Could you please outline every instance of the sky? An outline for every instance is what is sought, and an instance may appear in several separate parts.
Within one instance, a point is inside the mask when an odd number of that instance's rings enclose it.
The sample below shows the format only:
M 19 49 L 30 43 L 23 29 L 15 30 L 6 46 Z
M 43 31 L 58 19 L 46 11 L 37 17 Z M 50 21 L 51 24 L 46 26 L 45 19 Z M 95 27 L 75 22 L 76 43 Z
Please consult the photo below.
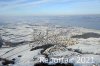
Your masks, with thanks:
M 85 15 L 90 14 L 100 14 L 100 0 L 0 0 L 0 15 L 3 15 L 12 16 L 10 15 L 15 16 L 21 16 L 36 15 L 79 15 L 84 14 L 82 15 L 87 14 Z

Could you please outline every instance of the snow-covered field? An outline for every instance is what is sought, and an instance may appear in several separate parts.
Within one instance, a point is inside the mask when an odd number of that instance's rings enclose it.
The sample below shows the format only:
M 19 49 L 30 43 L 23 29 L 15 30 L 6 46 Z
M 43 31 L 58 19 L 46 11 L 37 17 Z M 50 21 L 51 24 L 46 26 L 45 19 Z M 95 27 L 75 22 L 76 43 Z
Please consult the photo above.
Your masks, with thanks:
M 0 58 L 4 58 L 5 59 L 10 60 L 14 59 L 15 64 L 9 64 L 9 66 L 34 66 L 34 64 L 40 62 L 41 59 L 47 59 L 45 58 L 45 54 L 50 58 L 48 59 L 52 59 L 59 60 L 57 59 L 62 59 L 64 60 L 60 63 L 66 63 L 71 62 L 69 63 L 74 63 L 74 66 L 92 66 L 96 64 L 96 65 L 100 66 L 100 37 L 98 38 L 94 37 L 90 37 L 86 39 L 84 38 L 71 38 L 71 36 L 80 35 L 84 34 L 85 33 L 95 33 L 100 34 L 100 30 L 96 30 L 83 28 L 79 27 L 55 27 L 57 28 L 53 27 L 41 25 L 37 25 L 19 24 L 17 25 L 9 25 L 0 27 L 0 33 L 2 38 L 6 43 L 6 41 L 14 43 L 19 42 L 23 42 L 25 43 L 12 47 L 5 47 L 8 45 L 3 45 L 1 49 L 0 47 Z M 54 45 L 45 49 L 43 48 L 45 47 L 40 47 L 31 51 L 31 49 L 36 47 L 44 45 L 49 45 L 47 44 L 51 44 Z M 0 66 L 4 66 L 2 64 L 3 61 L 1 59 L 0 64 Z M 37 36 L 39 40 L 35 41 L 34 40 L 34 38 L 37 38 Z M 54 60 L 50 61 L 47 63 L 52 63 L 53 61 Z M 32 41 L 34 42 L 25 42 L 26 41 Z M 43 53 L 42 51 L 43 49 Z M 40 38 L 42 39 L 39 39 Z

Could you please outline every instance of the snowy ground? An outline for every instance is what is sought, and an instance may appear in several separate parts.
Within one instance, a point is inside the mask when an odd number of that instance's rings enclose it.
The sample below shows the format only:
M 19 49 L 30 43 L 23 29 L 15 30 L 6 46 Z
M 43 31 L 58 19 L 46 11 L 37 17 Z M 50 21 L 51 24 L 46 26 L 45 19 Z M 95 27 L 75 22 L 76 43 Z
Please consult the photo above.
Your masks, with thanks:
M 43 53 L 47 54 L 49 58 L 54 59 L 60 59 L 62 58 L 64 61 L 62 62 L 63 63 L 69 62 L 74 63 L 75 66 L 93 66 L 93 64 L 98 64 L 96 65 L 100 66 L 100 38 L 97 38 L 92 37 L 85 39 L 83 38 L 72 38 L 76 40 L 77 39 L 77 43 L 76 44 L 63 46 L 63 44 L 59 45 L 60 44 L 54 44 L 54 46 L 47 48 Z M 0 58 L 5 58 L 10 60 L 15 59 L 15 64 L 11 64 L 8 66 L 32 66 L 36 63 L 38 63 L 41 59 L 45 57 L 41 52 L 44 48 L 40 48 L 32 51 L 30 51 L 32 47 L 30 47 L 29 43 L 25 43 L 24 45 L 19 45 L 15 47 L 1 48 L 0 49 Z M 37 28 L 43 32 L 42 34 L 43 34 L 47 33 L 45 31 L 48 27 L 46 26 L 38 26 L 22 25 L 21 24 L 19 25 L 14 26 L 14 27 L 10 25 L 11 26 L 2 27 L 0 31 L 1 35 L 4 37 L 1 37 L 5 40 L 13 42 L 30 41 L 34 39 L 32 37 L 33 33 L 32 35 L 33 31 L 33 28 Z M 76 35 L 80 35 L 85 33 L 92 32 L 100 34 L 100 30 L 96 30 L 83 28 L 74 27 L 62 28 L 57 28 L 57 29 L 49 27 L 50 28 L 50 34 L 49 32 L 50 37 L 52 35 L 58 34 L 56 35 L 60 36 L 59 40 L 64 38 L 61 37 L 67 38 L 65 37 L 70 38 L 70 36 Z M 40 46 L 44 44 L 37 44 L 37 42 L 32 42 L 34 43 L 30 43 L 35 47 Z M 4 66 L 2 64 L 2 61 L 0 61 L 0 66 Z M 63 35 L 59 34 L 62 32 L 63 32 Z M 51 62 L 53 61 L 49 62 L 47 63 L 53 63 Z M 70 60 L 68 61 L 66 61 L 66 60 Z

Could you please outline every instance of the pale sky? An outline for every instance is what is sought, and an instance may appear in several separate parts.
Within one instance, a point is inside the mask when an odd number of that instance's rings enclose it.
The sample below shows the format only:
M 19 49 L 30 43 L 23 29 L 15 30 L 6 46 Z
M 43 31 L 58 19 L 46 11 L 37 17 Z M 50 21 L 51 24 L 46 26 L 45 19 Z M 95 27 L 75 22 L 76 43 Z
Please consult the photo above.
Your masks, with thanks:
M 17 15 L 21 16 L 30 15 L 73 15 L 88 14 L 100 14 L 100 0 L 0 0 L 0 15 L 12 15 L 16 16 Z

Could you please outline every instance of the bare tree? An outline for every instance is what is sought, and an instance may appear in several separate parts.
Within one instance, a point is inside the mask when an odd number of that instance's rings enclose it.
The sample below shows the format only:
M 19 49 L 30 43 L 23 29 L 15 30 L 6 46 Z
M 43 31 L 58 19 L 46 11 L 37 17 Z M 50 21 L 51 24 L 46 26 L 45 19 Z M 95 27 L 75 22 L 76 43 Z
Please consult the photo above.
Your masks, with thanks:
M 0 48 L 1 48 L 3 44 L 3 40 L 0 34 Z

